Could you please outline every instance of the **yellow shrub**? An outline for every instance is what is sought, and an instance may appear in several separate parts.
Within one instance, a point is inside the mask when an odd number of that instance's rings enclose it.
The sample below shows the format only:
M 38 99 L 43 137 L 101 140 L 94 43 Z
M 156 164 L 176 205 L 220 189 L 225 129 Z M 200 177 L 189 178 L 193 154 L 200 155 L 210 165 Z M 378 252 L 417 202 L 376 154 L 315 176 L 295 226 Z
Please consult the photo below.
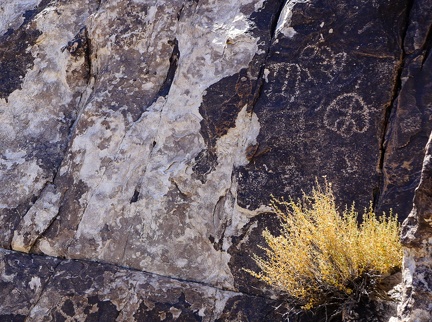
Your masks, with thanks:
M 257 273 L 246 269 L 252 275 L 286 293 L 306 310 L 321 305 L 357 299 L 376 290 L 376 286 L 381 278 L 400 268 L 402 260 L 402 249 L 399 239 L 399 226 L 396 216 L 383 216 L 377 218 L 371 208 L 364 214 L 362 224 L 357 224 L 357 214 L 352 207 L 339 214 L 330 185 L 326 183 L 324 189 L 318 187 L 313 190 L 311 196 L 304 195 L 303 199 L 297 202 L 273 199 L 271 206 L 281 219 L 281 230 L 279 236 L 275 236 L 266 230 L 262 233 L 268 247 L 263 248 L 266 254 L 264 258 L 255 255 L 254 259 L 261 271 Z

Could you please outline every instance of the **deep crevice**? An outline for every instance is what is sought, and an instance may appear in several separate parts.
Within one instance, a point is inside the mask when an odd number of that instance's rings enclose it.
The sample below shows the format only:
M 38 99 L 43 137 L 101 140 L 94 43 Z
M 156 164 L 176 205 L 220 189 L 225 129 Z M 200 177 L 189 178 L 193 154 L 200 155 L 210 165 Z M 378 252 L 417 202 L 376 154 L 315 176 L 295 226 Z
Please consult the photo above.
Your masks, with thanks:
M 85 62 L 87 69 L 87 85 L 89 85 L 91 79 L 94 78 L 96 79 L 96 75 L 93 71 L 93 66 L 92 55 L 93 53 L 91 39 L 89 38 L 88 31 L 86 27 L 84 27 L 85 29 L 85 39 L 86 43 L 85 50 Z
M 16 253 L 23 254 L 23 256 L 36 256 L 46 258 L 50 258 L 55 259 L 59 261 L 53 269 L 53 273 L 47 281 L 46 286 L 54 274 L 57 267 L 66 261 L 73 261 L 87 263 L 91 266 L 99 264 L 108 266 L 112 267 L 116 269 L 123 269 L 132 272 L 137 272 L 152 277 L 158 277 L 175 281 L 187 283 L 196 284 L 207 287 L 217 290 L 225 292 L 235 293 L 239 295 L 244 295 L 257 298 L 261 298 L 273 301 L 275 300 L 266 296 L 244 292 L 240 292 L 235 290 L 223 287 L 219 287 L 205 282 L 186 279 L 184 279 L 177 277 L 164 275 L 152 272 L 150 272 L 131 267 L 120 265 L 113 264 L 111 263 L 93 259 L 79 259 L 58 257 L 46 255 L 32 254 L 23 253 L 18 251 L 1 248 L 0 249 L 10 253 Z M 37 303 L 37 302 L 31 307 L 33 308 Z M 42 295 L 43 289 L 40 294 Z
M 173 46 L 173 50 L 171 55 L 169 59 L 170 65 L 165 79 L 159 91 L 157 96 L 160 97 L 160 96 L 165 97 L 167 96 L 169 92 L 178 66 L 178 62 L 180 57 L 180 53 L 177 39 L 175 37 L 174 40 L 169 40 L 168 43 L 169 45 Z
M 68 51 L 71 57 L 75 57 L 76 58 L 80 57 L 84 57 L 84 62 L 86 70 L 85 78 L 87 85 L 91 82 L 89 81 L 96 76 L 92 71 L 93 67 L 92 58 L 92 47 L 91 40 L 89 37 L 88 31 L 86 25 L 80 28 L 79 32 L 75 35 L 73 39 L 69 41 L 66 45 L 61 48 L 61 52 Z
M 130 204 L 134 203 L 138 201 L 139 194 L 140 194 L 139 190 L 135 189 L 134 192 L 134 193 L 130 201 Z
M 287 3 L 291 1 L 292 0 L 286 0 L 282 2 L 277 12 L 274 20 L 272 23 L 270 31 L 271 31 L 271 40 L 273 40 L 274 39 L 276 35 L 275 36 L 278 21 L 279 21 L 280 16 L 283 10 L 283 9 Z
M 93 90 L 96 77 L 92 70 L 93 66 L 92 57 L 92 46 L 91 41 L 88 35 L 88 31 L 86 26 L 83 26 L 71 41 L 70 41 L 63 47 L 61 49 L 62 53 L 65 49 L 70 53 L 71 57 L 83 56 L 86 70 L 85 78 L 86 86 L 80 96 L 79 100 L 77 104 L 77 113 L 76 117 L 71 119 L 69 127 L 68 142 L 70 140 L 79 120 L 87 101 L 91 94 Z
M 133 122 L 135 122 L 141 118 L 142 114 L 146 111 L 148 107 L 152 105 L 157 101 L 159 97 L 166 97 L 169 93 L 176 73 L 180 56 L 180 52 L 177 39 L 175 38 L 172 40 L 168 40 L 168 44 L 172 46 L 173 50 L 169 59 L 170 65 L 168 69 L 167 74 L 158 92 L 152 101 L 148 105 L 143 108 L 141 112 L 138 116 L 134 118 Z
M 248 112 L 252 114 L 255 106 L 259 98 L 262 96 L 264 80 L 264 72 L 267 62 L 269 58 L 272 45 L 276 37 L 276 32 L 277 24 L 280 18 L 280 16 L 287 2 L 292 0 L 284 0 L 280 5 L 271 23 L 270 32 L 270 38 L 269 43 L 267 47 L 266 53 L 260 68 L 257 78 L 256 86 L 253 93 L 255 93 L 251 102 L 247 109 Z
M 213 221 L 215 236 L 210 235 L 208 238 L 211 243 L 212 243 L 213 247 L 216 251 L 223 251 L 223 242 L 225 237 L 225 233 L 227 226 L 226 220 L 222 220 L 225 218 L 219 218 L 219 220 L 216 220 L 220 213 L 224 213 L 223 209 L 228 194 L 230 193 L 228 189 L 224 194 L 220 196 L 218 200 L 214 206 L 212 213 Z M 221 223 L 217 223 L 220 219 Z
M 373 209 L 375 209 L 378 204 L 381 197 L 381 192 L 383 188 L 385 179 L 383 171 L 387 145 L 387 140 L 391 133 L 391 127 L 390 120 L 393 113 L 397 106 L 397 102 L 402 86 L 402 74 L 404 70 L 406 61 L 406 55 L 404 47 L 405 40 L 410 20 L 409 18 L 411 13 L 414 2 L 414 0 L 408 0 L 402 31 L 401 41 L 400 45 L 401 49 L 401 53 L 398 64 L 397 71 L 394 81 L 394 85 L 391 92 L 392 92 L 390 103 L 387 107 L 384 113 L 384 119 L 381 127 L 382 129 L 380 141 L 380 150 L 377 170 L 380 177 L 379 186 L 374 188 L 373 195 Z
M 432 50 L 432 26 L 430 26 L 430 28 L 428 31 L 428 35 L 426 36 L 425 47 L 424 59 L 422 61 L 422 67 L 423 69 L 423 65 L 428 58 Z
M 183 10 L 185 5 L 183 4 L 179 11 L 178 10 L 177 17 L 177 21 L 180 21 Z
M 97 5 L 96 10 L 96 12 L 99 11 L 100 8 L 102 3 L 102 0 L 96 0 Z

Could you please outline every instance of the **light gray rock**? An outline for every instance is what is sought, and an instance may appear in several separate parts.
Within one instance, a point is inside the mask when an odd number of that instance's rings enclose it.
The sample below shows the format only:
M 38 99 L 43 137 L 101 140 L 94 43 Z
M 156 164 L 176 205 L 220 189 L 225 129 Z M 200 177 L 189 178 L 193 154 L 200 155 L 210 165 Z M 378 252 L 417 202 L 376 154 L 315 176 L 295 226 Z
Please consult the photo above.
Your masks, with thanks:
M 4 34 L 9 30 L 14 30 L 19 28 L 25 19 L 25 13 L 32 10 L 40 4 L 42 0 L 3 0 L 0 6 L 0 34 Z
M 184 4 L 180 1 L 150 4 L 132 1 L 107 1 L 84 21 L 87 28 L 81 46 L 89 46 L 80 52 L 60 52 L 66 37 L 47 37 L 38 40 L 38 46 L 43 52 L 60 57 L 59 61 L 43 61 L 48 67 L 59 71 L 50 73 L 58 94 L 58 101 L 52 104 L 66 106 L 73 101 L 76 115 L 71 130 L 72 137 L 64 159 L 54 181 L 53 176 L 43 178 L 38 166 L 25 172 L 36 175 L 22 184 L 23 189 L 34 189 L 26 194 L 39 195 L 42 188 L 35 189 L 37 180 L 44 184 L 53 180 L 57 192 L 62 195 L 61 202 L 56 199 L 47 222 L 56 219 L 45 235 L 36 242 L 36 249 L 48 255 L 95 259 L 129 266 L 164 275 L 202 281 L 233 289 L 233 278 L 228 267 L 230 239 L 258 211 L 250 212 L 235 206 L 231 197 L 230 203 L 220 205 L 220 199 L 228 194 L 235 196 L 236 184 L 232 180 L 233 168 L 247 163 L 245 148 L 254 143 L 259 131 L 258 119 L 243 108 L 233 129 L 217 142 L 218 165 L 205 184 L 191 178 L 193 160 L 204 147 L 200 132 L 201 116 L 198 109 L 207 88 L 222 78 L 232 75 L 247 66 L 258 49 L 259 39 L 248 32 L 254 26 L 248 17 L 263 4 L 251 6 L 249 1 L 234 1 L 222 8 L 216 2 Z M 18 224 L 12 244 L 12 249 L 29 251 L 37 237 L 46 231 L 40 227 L 30 232 L 28 221 L 38 209 L 37 201 Z M 46 132 L 46 127 L 55 129 L 41 114 L 30 123 L 36 129 L 31 134 L 41 139 L 42 133 L 53 145 L 57 138 Z M 207 236 L 221 236 L 221 225 L 230 220 L 223 242 L 223 251 L 215 250 Z M 36 20 L 39 29 L 54 23 L 57 14 L 53 8 Z M 17 172 L 32 165 L 35 160 L 15 165 Z M 71 14 L 75 8 L 71 5 L 60 5 L 56 10 L 64 10 Z M 73 100 L 69 87 L 83 93 Z M 34 75 L 27 74 L 24 82 L 34 83 Z M 13 104 L 17 91 L 9 96 L 7 104 Z M 48 115 L 55 122 L 59 110 Z M 22 237 L 28 233 L 32 235 L 28 242 Z M 218 217 L 230 213 L 231 218 Z M 12 209 L 16 202 L 6 205 Z M 35 86 L 46 86 L 46 81 Z
M 87 83 L 80 69 L 72 83 L 68 82 L 68 70 L 75 74 L 74 64 L 78 62 L 65 53 L 61 54 L 60 49 L 84 24 L 94 7 L 89 1 L 65 3 L 56 7 L 48 6 L 47 1 L 43 1 L 32 11 L 33 19 L 25 22 L 12 34 L 3 36 L 1 52 L 1 56 L 4 61 L 2 79 L 2 88 L 0 95 L 0 115 L 1 167 L 0 180 L 2 187 L 0 191 L 0 219 L 4 223 L 0 228 L 2 237 L 0 243 L 4 247 L 10 247 L 13 230 L 48 183 L 52 183 L 65 152 L 70 133 L 70 128 L 77 116 L 81 98 Z M 16 2 L 8 2 L 1 5 L 8 12 L 16 7 Z

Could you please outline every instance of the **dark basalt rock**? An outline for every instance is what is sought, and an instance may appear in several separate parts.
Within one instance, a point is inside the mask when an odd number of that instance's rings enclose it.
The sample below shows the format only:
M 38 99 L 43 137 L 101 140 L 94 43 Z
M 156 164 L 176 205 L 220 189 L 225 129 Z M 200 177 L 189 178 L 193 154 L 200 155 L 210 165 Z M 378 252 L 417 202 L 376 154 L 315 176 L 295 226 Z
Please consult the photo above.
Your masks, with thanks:
M 419 183 L 425 146 L 432 129 L 430 121 L 432 114 L 432 56 L 430 52 L 432 48 L 432 38 L 430 34 L 432 27 L 432 4 L 428 1 L 413 1 L 403 45 L 404 52 L 403 67 L 400 72 L 400 77 L 395 85 L 399 87 L 390 115 L 384 147 L 385 151 L 383 158 L 383 185 L 378 209 L 387 211 L 390 207 L 402 219 L 406 218 L 412 207 L 412 202 L 414 195 L 414 190 Z
M 386 111 L 392 103 L 394 82 L 400 69 L 402 51 L 401 47 L 406 11 L 406 1 L 398 1 L 391 4 L 380 3 L 375 7 L 327 1 L 315 1 L 296 5 L 293 9 L 291 26 L 296 32 L 290 38 L 279 32 L 273 43 L 266 63 L 267 79 L 254 109 L 262 125 L 257 144 L 269 146 L 268 151 L 246 166 L 237 169 L 237 177 L 240 185 L 238 203 L 243 207 L 254 209 L 269 202 L 269 190 L 279 196 L 299 197 L 300 190 L 296 187 L 311 187 L 317 178 L 325 177 L 333 184 L 339 203 L 346 204 L 355 201 L 358 208 L 362 210 L 375 197 L 374 192 L 380 185 L 381 170 L 378 166 L 380 161 Z
M 2 71 L 0 81 L 0 99 L 7 99 L 8 97 L 14 90 L 19 89 L 27 70 L 32 68 L 34 57 L 26 49 L 34 44 L 41 33 L 40 31 L 26 25 L 15 32 L 0 37 L 0 70 Z
M 228 251 L 231 256 L 230 262 L 229 264 L 235 278 L 236 286 L 239 291 L 249 294 L 256 294 L 258 295 L 263 293 L 270 297 L 274 294 L 269 286 L 257 279 L 251 279 L 250 274 L 243 270 L 235 269 L 238 267 L 249 269 L 254 271 L 258 271 L 258 267 L 252 258 L 253 254 L 264 257 L 265 253 L 263 249 L 251 245 L 265 245 L 265 241 L 261 234 L 266 228 L 276 232 L 280 227 L 278 217 L 270 213 L 265 213 L 256 217 L 245 226 L 241 235 L 233 239 L 233 245 Z

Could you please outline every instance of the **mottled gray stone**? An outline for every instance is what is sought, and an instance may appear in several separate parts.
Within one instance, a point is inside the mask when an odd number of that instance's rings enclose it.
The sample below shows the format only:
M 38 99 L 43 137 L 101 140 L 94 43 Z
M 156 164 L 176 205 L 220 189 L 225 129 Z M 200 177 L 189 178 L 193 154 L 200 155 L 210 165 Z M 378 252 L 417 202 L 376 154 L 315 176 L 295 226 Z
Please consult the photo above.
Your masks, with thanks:
M 214 321 L 221 318 L 225 321 L 240 321 L 236 318 L 241 317 L 241 321 L 262 321 L 266 318 L 276 321 L 282 317 L 273 308 L 276 302 L 268 299 L 215 288 L 209 285 L 177 280 L 91 261 L 61 260 L 45 256 L 30 255 L 0 250 L 0 314 L 0 321 L 22 321 L 26 319 L 32 321 L 172 321 Z
M 332 183 L 339 204 L 355 202 L 359 211 L 371 201 L 378 211 L 393 208 L 401 220 L 407 218 L 420 177 L 423 149 L 430 134 L 431 84 L 431 0 L 360 1 L 304 0 L 240 0 L 218 1 L 82 0 L 4 0 L 0 9 L 0 247 L 48 257 L 24 256 L 22 270 L 30 269 L 34 259 L 44 273 L 28 272 L 41 280 L 41 288 L 22 285 L 27 305 L 2 307 L 3 319 L 22 318 L 65 320 L 74 315 L 96 320 L 160 318 L 159 311 L 169 320 L 181 312 L 179 319 L 268 320 L 266 307 L 275 292 L 243 271 L 242 267 L 257 269 L 250 255 L 261 251 L 263 228 L 277 229 L 278 221 L 269 212 L 269 195 L 297 197 L 324 176 Z M 259 309 L 254 316 L 246 307 L 255 303 Z M 141 271 L 157 274 L 143 281 Z M 19 282 L 6 280 L 9 289 Z M 137 270 L 119 269 L 106 263 Z M 20 257 L 14 252 L 5 257 Z M 50 256 L 71 260 L 54 260 Z
M 410 214 L 403 224 L 402 241 L 404 245 L 403 280 L 403 292 L 402 301 L 398 308 L 398 315 L 399 321 L 410 322 L 422 322 L 431 321 L 432 317 L 432 218 L 431 203 L 432 205 L 432 135 L 426 147 L 426 153 L 424 158 L 420 183 L 415 192 L 414 202 L 414 206 Z

